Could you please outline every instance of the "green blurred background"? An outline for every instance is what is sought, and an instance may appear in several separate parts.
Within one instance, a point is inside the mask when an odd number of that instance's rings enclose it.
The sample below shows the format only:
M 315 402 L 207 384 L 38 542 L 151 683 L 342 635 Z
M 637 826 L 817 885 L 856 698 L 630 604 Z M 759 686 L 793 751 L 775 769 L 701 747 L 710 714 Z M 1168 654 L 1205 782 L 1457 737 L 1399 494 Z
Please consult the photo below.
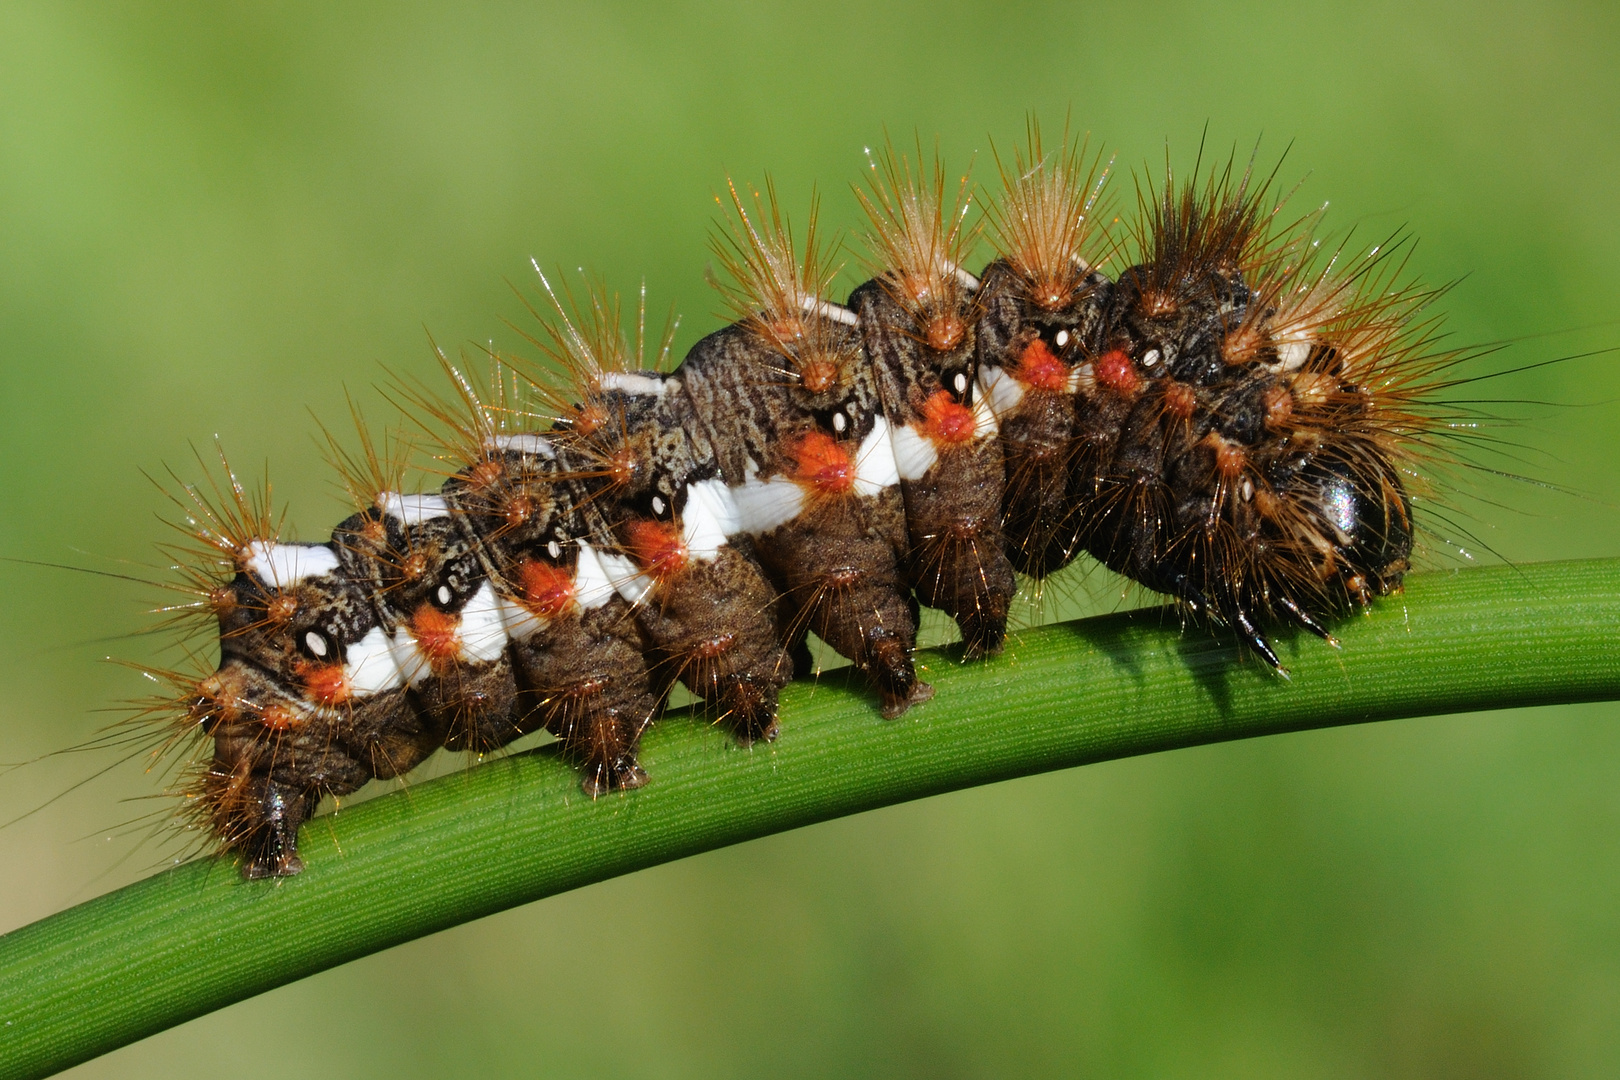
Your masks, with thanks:
M 220 436 L 245 472 L 269 462 L 293 524 L 310 538 L 341 517 L 307 410 L 341 422 L 345 387 L 380 415 L 379 365 L 429 376 L 425 327 L 440 342 L 514 341 L 527 262 L 593 268 L 685 311 L 680 348 L 717 324 L 704 243 L 722 177 L 774 175 L 791 206 L 819 185 L 830 224 L 853 226 L 862 146 L 917 130 L 986 182 L 1031 109 L 1057 127 L 1067 111 L 1120 159 L 1120 206 L 1145 162 L 1190 162 L 1204 127 L 1220 153 L 1261 136 L 1267 162 L 1293 140 L 1283 177 L 1308 176 L 1300 206 L 1332 199 L 1331 224 L 1368 239 L 1406 223 L 1422 238 L 1411 265 L 1428 282 L 1464 279 L 1444 304 L 1457 343 L 1520 340 L 1476 370 L 1502 369 L 1620 343 L 1620 15 L 1612 4 L 1153 4 L 705 5 L 11 3 L 0 15 L 0 555 L 137 573 L 164 532 L 150 473 Z M 990 787 L 820 826 L 613 881 L 420 941 L 246 1002 L 80 1068 L 83 1077 L 563 1075 L 567 1076 L 1611 1076 L 1620 1071 L 1620 731 L 1615 708 L 1588 707 L 1402 722 L 1181 752 Z M 133 636 L 150 595 L 119 580 L 0 563 L 0 760 L 19 760 L 87 738 L 140 680 L 98 657 L 160 657 L 160 643 Z M 1566 403 L 1518 409 L 1521 469 L 1574 495 L 1476 474 L 1459 478 L 1485 545 L 1513 561 L 1616 554 L 1615 361 L 1598 357 L 1484 383 L 1478 395 Z M 0 832 L 0 930 L 149 873 L 164 851 L 113 828 L 151 810 L 156 780 L 125 767 Z M 10 818 L 108 762 L 75 757 L 0 776 L 0 811 Z M 1100 607 L 1120 603 L 1118 584 L 1095 572 L 1073 589 Z

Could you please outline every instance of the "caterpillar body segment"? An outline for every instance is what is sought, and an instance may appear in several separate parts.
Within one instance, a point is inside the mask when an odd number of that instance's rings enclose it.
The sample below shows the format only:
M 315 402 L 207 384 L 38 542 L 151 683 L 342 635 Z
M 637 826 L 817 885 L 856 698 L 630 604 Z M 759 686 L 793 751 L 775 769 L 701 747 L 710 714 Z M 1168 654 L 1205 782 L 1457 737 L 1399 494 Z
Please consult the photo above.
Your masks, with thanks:
M 483 568 L 493 586 L 508 643 L 507 654 L 517 697 L 512 717 L 479 730 L 479 736 L 506 736 L 488 745 L 464 744 L 485 751 L 543 726 L 558 738 L 582 768 L 584 788 L 593 795 L 646 782 L 635 758 L 635 743 L 658 707 L 629 600 L 622 594 L 635 577 L 632 566 L 615 551 L 609 526 L 565 448 L 537 435 L 508 434 L 491 437 L 480 459 L 462 469 L 443 486 L 444 497 L 481 556 Z
M 979 393 L 997 420 L 1006 473 L 1003 524 L 1007 550 L 1017 572 L 1040 579 L 1068 564 L 1078 552 L 1075 515 L 1070 491 L 1079 404 L 1077 366 L 1095 352 L 1111 284 L 1100 272 L 1088 273 L 1068 296 L 1049 307 L 1033 302 L 1027 281 L 1005 260 L 998 260 L 985 269 L 979 294 L 980 313 L 976 330 Z
M 921 330 L 890 294 L 884 281 L 866 282 L 851 295 L 850 304 L 859 317 L 889 424 L 908 530 L 908 548 L 902 560 L 903 576 L 922 604 L 947 612 L 958 624 L 969 656 L 993 655 L 1002 649 L 1008 610 L 1017 585 L 1001 534 L 1004 464 L 995 415 L 978 389 L 968 300 L 951 316 L 958 338 L 953 348 L 941 351 L 917 338 Z
M 911 658 L 916 641 L 916 604 L 901 574 L 912 547 L 889 419 L 882 396 L 882 376 L 865 351 L 863 329 L 854 310 L 826 301 L 828 253 L 818 244 L 812 205 L 801 259 L 771 186 L 750 212 L 734 185 L 729 186 L 734 217 L 713 247 L 734 280 L 727 292 L 740 321 L 697 342 L 680 367 L 684 383 L 709 431 L 745 530 L 781 595 L 791 639 L 809 630 L 856 665 L 880 697 L 883 716 L 893 718 L 932 695 L 932 687 L 919 681 Z
M 873 162 L 867 190 L 858 192 L 872 227 L 867 239 L 876 276 L 853 291 L 847 305 L 855 312 L 889 425 L 906 513 L 909 547 L 902 560 L 903 576 L 921 603 L 943 610 L 957 622 L 969 657 L 997 654 L 1003 646 L 1009 605 L 1017 587 L 1001 534 L 1004 467 L 995 414 L 978 390 L 975 336 L 980 281 L 962 268 L 963 253 L 974 238 L 964 221 L 970 194 L 966 176 L 949 204 L 944 167 L 936 158 L 931 172 L 904 156 L 889 147 Z
M 625 463 L 609 489 L 618 520 L 612 524 L 619 548 L 630 556 L 637 570 L 636 616 L 667 686 L 678 680 L 715 711 L 720 721 L 745 742 L 775 737 L 777 694 L 794 673 L 780 625 L 776 595 L 743 532 L 742 523 L 707 432 L 678 372 L 671 375 L 634 373 L 598 399 L 609 420 L 590 438 L 599 459 Z
M 1078 366 L 1096 354 L 1112 281 L 1100 270 L 1116 253 L 1102 221 L 1106 219 L 1105 193 L 1112 163 L 1087 154 L 1086 142 L 1073 140 L 1066 130 L 1060 147 L 1047 151 L 1038 126 L 1031 121 L 1024 146 L 1014 146 L 1009 160 L 997 155 L 1003 194 L 985 212 L 999 255 L 980 275 L 975 332 L 980 391 L 997 420 L 1006 468 L 1003 529 L 1015 570 L 1038 580 L 1066 565 L 1079 552 L 1070 483 L 1076 441 Z
M 297 545 L 254 540 L 244 546 L 241 571 L 216 598 L 221 654 L 219 669 L 198 683 L 190 717 L 213 742 L 213 757 L 202 774 L 200 797 L 206 820 L 223 843 L 242 854 L 244 874 L 251 877 L 297 873 L 296 833 L 325 792 L 348 793 L 375 776 L 393 776 L 415 766 L 443 742 L 443 734 L 416 708 L 391 656 L 378 657 L 373 648 L 386 637 L 369 593 L 342 573 L 338 556 L 330 545 Z
M 814 392 L 782 378 L 771 379 L 774 350 L 746 325 L 724 329 L 700 341 L 679 369 L 690 392 L 728 450 L 719 458 L 741 525 L 782 600 L 790 641 L 808 629 L 857 666 L 880 696 L 884 715 L 892 718 L 931 695 L 931 688 L 917 680 L 911 656 L 915 643 L 915 616 L 899 576 L 898 560 L 907 547 L 906 519 L 886 423 L 865 368 L 858 367 L 859 343 L 852 333 L 833 335 L 854 376 Z

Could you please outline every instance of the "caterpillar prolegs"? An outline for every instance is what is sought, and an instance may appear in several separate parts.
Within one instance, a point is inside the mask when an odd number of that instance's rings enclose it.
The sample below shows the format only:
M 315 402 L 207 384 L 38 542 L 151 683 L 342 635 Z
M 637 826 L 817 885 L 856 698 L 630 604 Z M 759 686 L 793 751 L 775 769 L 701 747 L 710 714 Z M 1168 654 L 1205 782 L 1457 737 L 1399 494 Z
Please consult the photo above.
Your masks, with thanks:
M 1282 670 L 1267 630 L 1288 624 L 1330 639 L 1331 622 L 1399 585 L 1413 546 L 1410 481 L 1433 424 L 1422 396 L 1436 381 L 1423 293 L 1403 283 L 1389 246 L 1361 258 L 1319 252 L 1313 214 L 1285 226 L 1267 180 L 1235 167 L 1142 193 L 1134 229 L 1110 229 L 1102 205 L 1110 170 L 1070 140 L 1049 154 L 1032 128 L 1027 145 L 1001 165 L 1002 197 L 984 216 L 998 256 L 976 276 L 967 270 L 969 186 L 892 150 L 877 156 L 860 200 L 870 221 L 871 277 L 840 303 L 831 299 L 836 270 L 810 216 L 799 245 L 772 189 L 748 198 L 729 188 L 728 222 L 713 244 L 738 321 L 698 341 L 675 369 L 640 368 L 646 312 L 628 341 L 617 299 L 591 285 L 579 299 L 545 279 L 539 364 L 499 355 L 487 380 L 441 357 L 452 391 L 401 387 L 408 408 L 435 436 L 448 475 L 436 493 L 400 493 L 401 457 L 388 445 L 334 452 L 359 509 L 319 545 L 278 538 L 265 503 L 232 478 L 178 495 L 206 558 L 188 563 L 197 610 L 218 624 L 219 666 L 199 679 L 175 675 L 181 728 L 213 742 L 187 793 L 196 816 L 253 877 L 298 873 L 297 830 L 323 797 L 406 772 L 438 748 L 490 750 L 543 727 L 558 737 L 592 795 L 644 785 L 636 741 L 679 682 L 743 742 L 776 736 L 778 690 L 805 665 L 810 633 L 853 663 L 890 719 L 933 696 L 913 666 L 920 604 L 954 619 L 970 658 L 1000 652 L 1020 575 L 1040 579 L 1083 553 L 1233 630 L 1269 666 Z

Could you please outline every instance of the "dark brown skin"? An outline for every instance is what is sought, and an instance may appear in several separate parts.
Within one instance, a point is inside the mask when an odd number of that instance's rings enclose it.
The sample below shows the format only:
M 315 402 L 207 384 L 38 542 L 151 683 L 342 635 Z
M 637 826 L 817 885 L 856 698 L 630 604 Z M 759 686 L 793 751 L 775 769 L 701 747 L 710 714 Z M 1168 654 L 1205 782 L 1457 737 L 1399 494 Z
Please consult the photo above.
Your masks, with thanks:
M 766 566 L 788 599 L 806 598 L 796 609 L 805 626 L 841 655 L 850 659 L 880 695 L 882 716 L 894 720 L 912 706 L 933 697 L 932 686 L 917 681 L 911 657 L 915 634 L 914 616 L 899 583 L 889 542 L 873 524 L 886 510 L 896 522 L 904 523 L 897 491 L 890 497 L 822 499 L 793 521 L 760 537 L 758 546 L 768 559 Z
M 677 679 L 717 713 L 717 722 L 732 731 L 744 746 L 757 739 L 773 740 L 777 733 L 776 700 L 781 688 L 793 677 L 792 664 L 784 651 L 776 617 L 776 594 L 755 563 L 741 548 L 727 545 L 712 563 L 694 559 L 674 576 L 659 582 L 636 615 L 655 658 L 654 673 L 662 672 L 670 683 Z
M 1017 587 L 1000 531 L 1005 466 L 999 439 L 983 436 L 942 447 L 938 460 L 923 477 L 901 481 L 910 543 L 901 563 L 903 574 L 923 604 L 943 610 L 959 624 L 968 656 L 995 655 L 1003 647 L 1008 609 Z M 921 339 L 924 331 L 879 280 L 860 285 L 848 302 L 860 319 L 866 353 L 877 378 L 884 409 L 892 426 L 925 424 L 929 403 L 945 401 L 971 409 L 975 374 L 971 310 L 958 313 L 963 331 L 958 345 L 947 351 L 935 350 Z
M 640 636 L 628 604 L 616 598 L 605 605 L 553 622 L 548 629 L 508 647 L 520 690 L 521 713 L 556 736 L 583 773 L 582 786 L 592 798 L 612 790 L 637 788 L 646 783 L 646 775 L 635 760 L 636 743 L 658 708 L 658 700 L 649 687 Z

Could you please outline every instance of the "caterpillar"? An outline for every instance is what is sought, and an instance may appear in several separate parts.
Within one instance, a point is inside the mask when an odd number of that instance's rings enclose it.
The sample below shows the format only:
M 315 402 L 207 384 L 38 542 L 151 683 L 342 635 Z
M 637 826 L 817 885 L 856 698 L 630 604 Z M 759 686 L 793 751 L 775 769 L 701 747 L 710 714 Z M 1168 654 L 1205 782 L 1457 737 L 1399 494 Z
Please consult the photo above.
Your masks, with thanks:
M 809 634 L 851 662 L 890 720 L 932 697 L 913 661 L 920 607 L 940 609 L 958 626 L 966 659 L 999 653 L 1020 579 L 1041 580 L 1083 554 L 1234 633 L 1267 667 L 1286 674 L 1270 636 L 1285 626 L 1332 640 L 1332 624 L 1399 586 L 1414 547 L 1413 507 L 1437 419 L 1426 401 L 1442 365 L 1424 309 L 1434 294 L 1406 283 L 1400 242 L 1357 256 L 1321 244 L 1316 213 L 1288 222 L 1271 178 L 1237 164 L 1140 187 L 1134 226 L 1109 219 L 1110 164 L 1068 135 L 1049 153 L 1035 125 L 1000 171 L 1001 196 L 970 226 L 970 182 L 949 183 L 942 162 L 883 148 L 856 193 L 867 218 L 868 278 L 840 303 L 830 297 L 838 270 L 812 204 L 801 240 L 771 187 L 746 195 L 728 182 L 712 249 L 734 322 L 702 339 L 670 370 L 671 328 L 648 367 L 645 291 L 629 336 L 622 302 L 599 283 L 557 288 L 543 272 L 534 359 L 493 352 L 487 378 L 439 353 L 450 390 L 395 386 L 445 474 L 435 492 L 402 491 L 411 439 L 373 438 L 361 419 L 359 451 L 328 439 L 355 511 L 321 544 L 280 537 L 268 498 L 230 474 L 174 492 L 189 542 L 174 551 L 187 601 L 173 608 L 217 638 L 218 664 L 201 673 L 163 672 L 175 691 L 153 707 L 173 736 L 209 747 L 183 786 L 187 811 L 254 878 L 298 874 L 297 831 L 323 798 L 406 773 L 439 747 L 487 752 L 542 728 L 557 736 L 591 796 L 645 785 L 636 743 L 679 683 L 743 744 L 776 737 L 778 691 L 809 666 Z M 997 253 L 976 275 L 963 265 L 983 229 Z

